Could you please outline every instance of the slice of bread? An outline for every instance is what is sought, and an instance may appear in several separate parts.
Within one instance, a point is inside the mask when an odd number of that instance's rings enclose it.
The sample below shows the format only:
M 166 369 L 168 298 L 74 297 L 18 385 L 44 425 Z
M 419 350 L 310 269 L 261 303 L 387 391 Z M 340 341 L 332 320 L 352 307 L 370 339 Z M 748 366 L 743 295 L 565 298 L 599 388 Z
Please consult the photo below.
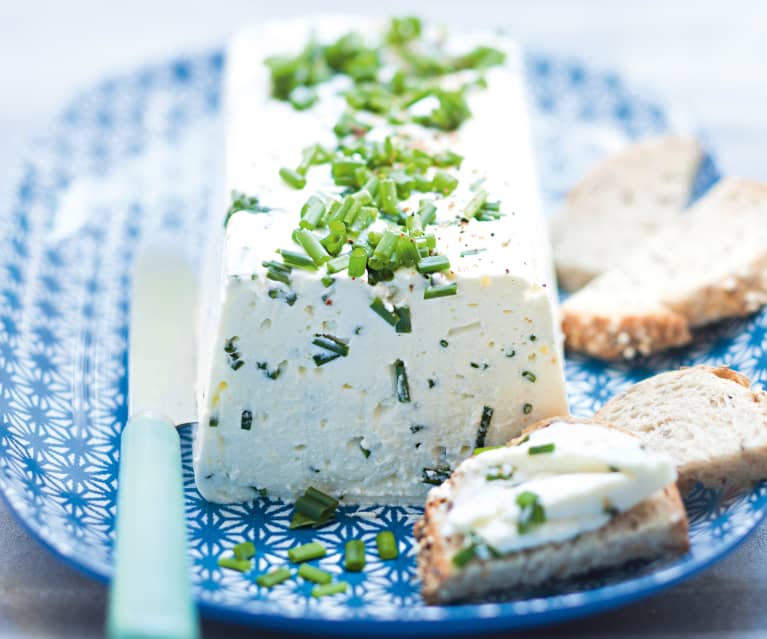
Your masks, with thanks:
M 676 218 L 688 204 L 693 186 L 703 155 L 701 147 L 694 139 L 679 137 L 665 137 L 639 142 L 605 160 L 568 193 L 562 212 L 551 223 L 552 244 L 558 279 L 563 289 L 576 290 L 607 269 L 618 264 L 629 250 Z
M 635 433 L 649 446 L 670 455 L 677 463 L 678 485 L 684 494 L 699 481 L 707 486 L 735 490 L 742 489 L 756 480 L 767 478 L 767 394 L 753 389 L 749 380 L 728 368 L 696 367 L 659 374 L 635 385 L 611 400 L 597 413 L 597 417 Z
M 563 303 L 563 327 L 568 347 L 603 359 L 630 358 L 690 342 L 692 329 L 724 318 L 748 315 L 767 303 L 767 184 L 740 179 L 725 179 L 687 212 L 629 254 L 621 263 L 605 272 L 569 298 Z
M 672 484 L 629 510 L 617 515 L 601 528 L 583 533 L 570 540 L 536 546 L 515 552 L 503 558 L 477 559 L 460 568 L 455 567 L 452 560 L 463 544 L 462 536 L 446 537 L 440 532 L 450 505 L 449 496 L 454 483 L 461 478 L 455 474 L 438 490 L 430 492 L 423 517 L 415 525 L 414 532 L 418 545 L 417 562 L 424 600 L 430 604 L 446 604 L 480 600 L 492 594 L 526 590 L 602 569 L 619 566 L 631 560 L 653 559 L 689 550 L 688 524 L 685 510 L 676 486 Z M 556 421 L 600 423 L 596 420 L 579 420 L 571 418 L 556 418 L 542 421 L 527 428 L 521 436 L 508 443 L 509 447 L 523 440 L 524 434 L 547 426 Z

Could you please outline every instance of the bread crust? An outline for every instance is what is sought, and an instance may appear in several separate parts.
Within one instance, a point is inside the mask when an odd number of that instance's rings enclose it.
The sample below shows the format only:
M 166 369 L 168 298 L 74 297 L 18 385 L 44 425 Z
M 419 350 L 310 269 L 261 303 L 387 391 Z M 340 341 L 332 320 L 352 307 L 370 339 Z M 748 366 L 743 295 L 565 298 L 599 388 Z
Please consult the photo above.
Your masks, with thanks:
M 631 359 L 638 355 L 644 355 L 689 343 L 692 339 L 689 323 L 685 317 L 670 310 L 666 313 L 646 315 L 628 315 L 619 317 L 589 314 L 570 310 L 565 303 L 562 309 L 562 325 L 566 347 L 572 350 L 586 353 L 601 359 L 611 360 L 623 358 Z
M 550 543 L 520 551 L 502 559 L 478 560 L 458 570 L 452 565 L 452 557 L 462 543 L 460 538 L 446 539 L 440 534 L 439 525 L 446 498 L 438 494 L 430 493 L 423 516 L 414 526 L 414 534 L 418 545 L 417 564 L 424 600 L 429 604 L 449 604 L 478 599 L 498 591 L 518 589 L 564 579 L 631 560 L 685 552 L 689 549 L 688 520 L 678 489 L 670 485 L 628 511 L 621 513 L 600 529 L 589 531 L 563 542 Z M 545 427 L 556 421 L 571 423 L 597 423 L 636 437 L 635 434 L 597 419 L 557 418 L 540 421 L 527 427 L 520 436 L 510 441 L 507 446 L 515 445 L 528 433 Z M 521 566 L 547 563 L 547 555 L 552 555 L 545 581 L 537 582 L 536 577 L 522 575 Z M 606 548 L 606 553 L 587 552 L 582 565 L 570 565 L 570 552 L 580 546 Z M 660 517 L 669 522 L 656 529 L 640 530 L 642 525 Z M 453 484 L 452 476 L 442 485 L 449 489 Z M 652 539 L 642 540 L 642 532 Z M 500 575 L 503 586 L 497 587 Z

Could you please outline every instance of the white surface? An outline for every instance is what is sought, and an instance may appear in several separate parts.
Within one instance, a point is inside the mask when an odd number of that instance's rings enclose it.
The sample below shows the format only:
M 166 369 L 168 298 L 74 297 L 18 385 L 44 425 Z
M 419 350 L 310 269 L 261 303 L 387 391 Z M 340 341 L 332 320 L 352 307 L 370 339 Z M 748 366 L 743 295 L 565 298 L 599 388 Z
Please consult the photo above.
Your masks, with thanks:
M 378 11 L 396 13 L 416 11 L 471 25 L 504 25 L 529 45 L 578 57 L 595 65 L 620 68 L 633 86 L 674 100 L 703 125 L 726 173 L 767 178 L 767 163 L 762 160 L 767 143 L 767 74 L 766 3 L 755 0 L 680 2 L 649 0 L 641 2 L 546 0 L 532 1 L 440 0 L 416 3 L 400 0 L 377 4 Z M 320 4 L 306 0 L 294 2 L 172 0 L 111 3 L 95 0 L 0 0 L 0 77 L 4 83 L 0 99 L 0 193 L 12 183 L 24 142 L 38 132 L 74 91 L 105 74 L 206 44 L 216 44 L 241 23 L 266 17 L 302 14 Z M 767 529 L 763 529 L 740 550 L 705 575 L 629 608 L 530 636 L 607 637 L 764 637 L 767 630 L 764 602 L 767 597 Z M 0 505 L 0 637 L 95 637 L 102 636 L 104 588 L 70 571 L 32 542 Z M 211 623 L 206 626 L 206 637 L 265 636 Z M 341 11 L 361 4 L 331 0 L 321 3 L 324 9 Z

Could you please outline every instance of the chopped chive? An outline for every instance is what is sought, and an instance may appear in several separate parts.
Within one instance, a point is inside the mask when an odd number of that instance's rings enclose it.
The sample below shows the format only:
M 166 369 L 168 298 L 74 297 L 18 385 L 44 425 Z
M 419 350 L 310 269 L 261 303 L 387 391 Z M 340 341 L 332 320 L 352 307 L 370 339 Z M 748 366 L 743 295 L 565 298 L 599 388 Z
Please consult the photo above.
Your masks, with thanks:
M 352 248 L 349 260 L 348 272 L 351 277 L 361 277 L 365 272 L 368 256 L 367 252 L 362 246 L 356 246 Z
M 443 339 L 442 338 L 439 342 L 440 346 L 441 346 L 444 348 L 448 347 L 449 344 L 447 340 Z
M 292 269 L 292 265 L 269 260 L 271 261 L 262 261 L 262 266 L 269 269 L 273 269 L 282 272 L 287 273 L 291 273 Z
M 268 573 L 260 575 L 256 578 L 256 583 L 260 586 L 268 588 L 271 588 L 285 581 L 291 577 L 291 570 L 287 567 L 282 567 Z
M 498 449 L 503 448 L 502 444 L 497 446 L 478 447 L 473 450 L 473 456 L 475 456 L 483 453 L 489 451 Z
M 372 268 L 380 268 L 386 264 L 391 257 L 397 245 L 398 235 L 390 230 L 386 230 L 383 234 L 368 262 Z
M 406 403 L 411 402 L 409 385 L 405 365 L 401 359 L 396 360 L 394 365 L 396 382 L 396 390 L 399 403 Z
M 345 254 L 333 258 L 328 260 L 326 264 L 327 272 L 332 274 L 340 272 L 348 268 L 350 259 L 350 254 Z
M 287 266 L 301 268 L 312 270 L 316 270 L 316 265 L 312 259 L 308 255 L 294 251 L 283 249 L 279 249 L 278 252 Z
M 322 220 L 326 210 L 323 202 L 315 196 L 311 196 L 302 209 L 301 214 L 301 219 L 300 224 L 301 228 L 309 229 L 313 229 L 319 226 Z
M 475 194 L 463 210 L 463 217 L 468 220 L 475 217 L 487 200 L 488 194 L 485 189 L 480 189 Z
M 354 572 L 359 572 L 363 570 L 365 566 L 365 545 L 363 541 L 358 539 L 348 541 L 345 545 L 345 566 L 346 570 Z
M 233 370 L 236 371 L 244 365 L 244 361 L 240 360 L 235 360 L 237 361 L 233 361 L 230 365 Z
M 234 546 L 233 551 L 235 558 L 239 560 L 248 560 L 254 557 L 256 551 L 254 543 L 250 541 L 246 541 L 238 544 Z
M 359 446 L 360 450 L 363 454 L 366 459 L 370 457 L 372 451 L 368 449 L 363 446 L 361 441 L 360 440 Z
M 526 434 L 521 440 L 516 443 L 516 446 L 520 446 L 528 442 L 530 438 L 529 434 Z
M 453 295 L 457 294 L 457 283 L 454 282 L 449 284 L 427 287 L 424 291 L 424 299 L 431 299 Z
M 320 490 L 311 486 L 307 488 L 304 496 L 322 504 L 326 507 L 336 509 L 340 502 L 335 498 Z
M 289 101 L 296 110 L 301 111 L 308 109 L 316 103 L 318 99 L 317 92 L 307 86 L 299 86 L 292 90 L 289 97 Z
M 212 415 L 209 419 L 209 426 L 212 427 L 217 427 L 219 422 L 217 417 L 213 416 Z
M 271 280 L 283 283 L 288 286 L 291 284 L 291 280 L 289 274 L 283 270 L 279 270 L 275 268 L 270 266 L 267 270 L 267 278 Z
M 523 413 L 526 415 L 531 413 L 534 406 L 530 403 L 525 403 L 523 406 Z
M 458 179 L 445 171 L 437 171 L 432 180 L 432 185 L 434 190 L 445 195 L 448 195 L 454 191 L 458 184 Z
M 326 287 L 330 287 L 335 281 L 335 278 L 334 278 L 330 276 L 325 276 L 321 278 L 322 285 Z
M 279 169 L 279 175 L 288 185 L 296 189 L 303 189 L 306 184 L 306 178 L 296 171 L 285 167 Z
M 250 430 L 252 425 L 253 417 L 251 410 L 243 410 L 241 414 L 241 429 L 246 430 Z
M 428 467 L 424 467 L 422 470 L 422 483 L 434 485 L 439 485 L 449 478 L 452 471 L 450 467 L 446 466 L 439 466 L 434 468 Z
M 615 466 L 611 465 L 609 465 L 608 468 L 611 473 L 617 472 L 621 472 L 619 468 Z
M 299 229 L 295 231 L 295 238 L 318 267 L 331 259 L 324 247 L 313 233 L 305 229 Z
M 535 374 L 530 371 L 526 370 L 522 372 L 522 376 L 532 383 L 536 382 L 537 378 Z
M 447 167 L 460 166 L 464 156 L 449 150 L 445 150 L 435 155 L 434 160 L 435 165 L 439 167 Z
M 316 527 L 328 522 L 332 519 L 332 515 L 320 520 L 316 520 L 298 512 L 294 512 L 288 529 L 294 529 L 311 526 Z
M 494 411 L 493 407 L 483 406 L 481 418 L 477 433 L 475 444 L 475 448 L 483 448 L 485 444 L 486 436 L 490 426 Z
M 518 534 L 525 534 L 544 523 L 546 519 L 544 507 L 539 503 L 539 499 L 536 494 L 529 491 L 526 491 L 519 494 L 516 499 L 516 503 L 520 508 L 520 512 L 517 522 Z
M 376 536 L 376 543 L 379 556 L 382 560 L 387 560 L 396 559 L 398 556 L 398 551 L 396 539 L 392 531 L 388 530 L 384 530 L 379 532 Z
M 487 250 L 486 248 L 482 248 L 478 249 L 474 249 L 463 251 L 460 253 L 460 257 L 464 257 L 476 255 L 481 253 Z
M 398 199 L 395 181 L 388 179 L 384 179 L 379 182 L 377 195 L 380 206 L 383 211 L 391 215 L 398 215 L 399 211 L 398 204 Z
M 410 333 L 412 330 L 410 308 L 406 306 L 394 308 L 399 318 L 395 326 L 396 333 Z
M 388 310 L 383 302 L 380 298 L 376 297 L 373 301 L 370 306 L 371 309 L 388 323 L 393 326 L 396 326 L 400 319 L 397 313 Z
M 217 562 L 219 567 L 234 570 L 240 572 L 246 572 L 252 569 L 252 564 L 250 560 L 244 559 L 240 559 L 233 557 L 220 557 Z
M 555 449 L 555 443 L 550 443 L 544 445 L 534 446 L 530 446 L 528 450 L 528 455 L 533 455 L 553 452 Z
M 315 338 L 311 343 L 315 345 L 342 356 L 347 356 L 349 352 L 349 347 L 347 343 L 340 339 L 328 334 L 315 334 Z
M 418 261 L 417 268 L 420 273 L 432 273 L 447 270 L 450 268 L 450 262 L 448 257 L 443 255 L 436 255 L 423 258 Z
M 320 558 L 325 557 L 327 553 L 325 546 L 319 542 L 312 542 L 307 544 L 296 546 L 288 550 L 288 558 L 294 563 L 299 563 Z
M 311 592 L 311 596 L 317 598 L 346 592 L 348 587 L 348 582 L 343 581 L 315 586 Z
M 299 566 L 298 575 L 308 581 L 318 584 L 329 584 L 332 580 L 332 576 L 333 575 L 310 564 L 304 563 Z
M 452 564 L 459 568 L 464 566 L 477 556 L 478 548 L 476 544 L 472 543 L 463 547 L 452 557 Z
M 364 161 L 347 158 L 332 161 L 331 167 L 331 174 L 335 183 L 340 186 L 357 187 L 356 174 L 356 170 L 360 168 L 365 168 L 366 164 Z

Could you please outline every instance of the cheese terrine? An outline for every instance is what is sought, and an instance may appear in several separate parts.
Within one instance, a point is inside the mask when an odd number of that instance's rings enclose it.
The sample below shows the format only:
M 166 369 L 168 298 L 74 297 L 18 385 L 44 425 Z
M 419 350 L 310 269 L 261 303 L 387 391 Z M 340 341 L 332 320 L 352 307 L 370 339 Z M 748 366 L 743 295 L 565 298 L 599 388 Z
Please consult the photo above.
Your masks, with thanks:
M 353 502 L 422 503 L 431 485 L 442 481 L 476 447 L 503 443 L 540 418 L 567 414 L 557 297 L 532 150 L 520 52 L 512 41 L 495 35 L 452 34 L 410 18 L 390 22 L 330 18 L 308 21 L 274 22 L 239 32 L 228 49 L 225 82 L 225 201 L 216 217 L 205 264 L 198 424 L 193 461 L 197 484 L 204 497 L 215 502 L 241 502 L 265 494 L 290 500 L 312 485 Z

